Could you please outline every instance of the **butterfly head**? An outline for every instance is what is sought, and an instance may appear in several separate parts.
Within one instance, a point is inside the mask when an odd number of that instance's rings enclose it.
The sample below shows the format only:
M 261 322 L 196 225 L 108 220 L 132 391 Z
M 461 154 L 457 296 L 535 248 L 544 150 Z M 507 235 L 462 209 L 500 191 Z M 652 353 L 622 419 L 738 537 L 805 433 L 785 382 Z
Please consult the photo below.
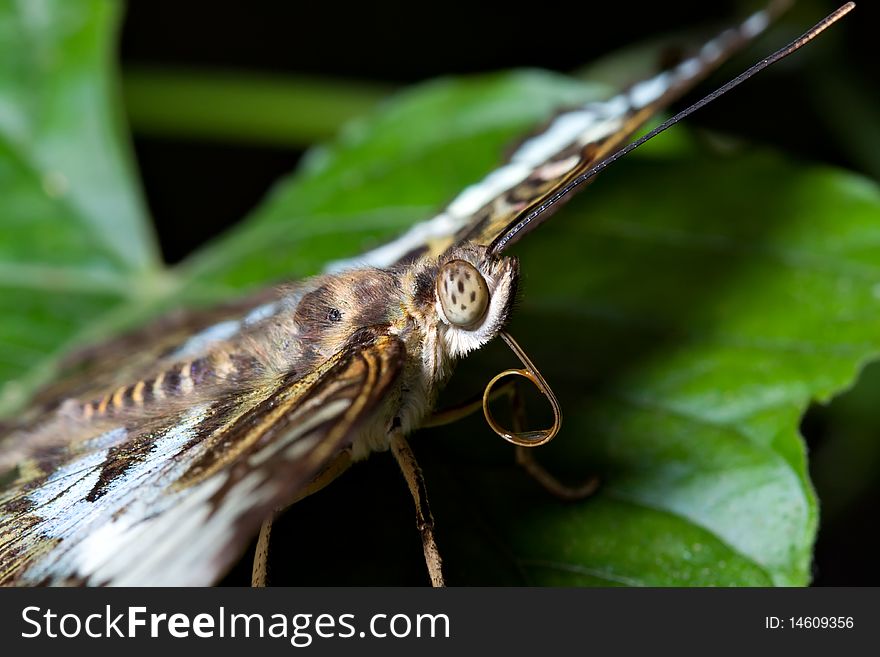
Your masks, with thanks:
M 468 244 L 452 249 L 441 257 L 434 282 L 434 308 L 439 318 L 443 340 L 449 356 L 460 357 L 482 346 L 497 335 L 508 319 L 516 294 L 519 269 L 516 258 L 491 256 L 485 247 Z

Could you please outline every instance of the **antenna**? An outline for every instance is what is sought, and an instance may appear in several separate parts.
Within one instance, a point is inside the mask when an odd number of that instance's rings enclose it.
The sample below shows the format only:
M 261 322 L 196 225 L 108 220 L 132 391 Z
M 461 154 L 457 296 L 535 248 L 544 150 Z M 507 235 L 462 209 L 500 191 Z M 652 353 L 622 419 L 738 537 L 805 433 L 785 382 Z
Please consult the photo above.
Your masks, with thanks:
M 808 43 L 856 7 L 854 2 L 848 2 L 829 15 L 801 36 L 768 57 L 760 61 L 741 74 L 724 85 L 670 118 L 640 138 L 617 151 L 572 180 L 533 209 L 524 217 L 498 237 L 489 247 L 489 253 L 497 254 L 518 240 L 517 235 L 531 223 L 579 186 L 592 178 L 610 165 L 669 128 L 769 66 L 793 53 Z

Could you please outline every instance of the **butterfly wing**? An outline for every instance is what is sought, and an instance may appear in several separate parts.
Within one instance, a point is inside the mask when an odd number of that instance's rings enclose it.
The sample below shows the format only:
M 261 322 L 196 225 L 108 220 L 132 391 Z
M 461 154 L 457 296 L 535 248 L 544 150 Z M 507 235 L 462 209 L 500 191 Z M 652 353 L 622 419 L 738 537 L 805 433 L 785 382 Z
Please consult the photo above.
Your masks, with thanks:
M 216 581 L 243 551 L 265 517 L 294 496 L 330 459 L 344 449 L 367 423 L 377 420 L 402 368 L 405 350 L 398 338 L 362 331 L 347 346 L 305 375 L 292 375 L 244 392 L 193 405 L 170 418 L 136 427 L 116 426 L 87 441 L 36 452 L 19 464 L 15 478 L 0 495 L 0 584 L 208 585 Z
M 767 8 L 754 14 L 739 25 L 724 31 L 673 67 L 633 85 L 606 101 L 595 102 L 558 114 L 541 132 L 522 142 L 513 152 L 508 161 L 481 181 L 465 189 L 440 214 L 414 227 L 396 240 L 356 258 L 332 263 L 331 270 L 339 270 L 358 264 L 385 266 L 408 261 L 427 252 L 438 257 L 450 248 L 465 242 L 490 245 L 533 208 L 539 205 L 578 176 L 623 146 L 628 139 L 653 116 L 679 98 L 731 56 L 763 32 L 773 19 L 791 3 L 778 1 L 770 3 Z M 551 215 L 547 211 L 542 217 L 542 221 Z M 535 221 L 528 229 L 536 227 L 539 222 Z
M 55 408 L 66 398 L 100 398 L 105 392 L 114 390 L 124 384 L 147 378 L 152 371 L 162 370 L 181 348 L 194 338 L 201 336 L 200 349 L 205 352 L 216 342 L 235 333 L 243 324 L 252 323 L 262 315 L 266 314 L 282 299 L 279 290 L 269 288 L 233 301 L 206 308 L 177 309 L 155 319 L 140 328 L 126 332 L 111 339 L 85 346 L 68 354 L 60 364 L 54 380 L 34 395 L 28 408 L 16 416 L 17 424 L 32 424 L 38 417 Z M 190 347 L 190 358 L 199 355 Z

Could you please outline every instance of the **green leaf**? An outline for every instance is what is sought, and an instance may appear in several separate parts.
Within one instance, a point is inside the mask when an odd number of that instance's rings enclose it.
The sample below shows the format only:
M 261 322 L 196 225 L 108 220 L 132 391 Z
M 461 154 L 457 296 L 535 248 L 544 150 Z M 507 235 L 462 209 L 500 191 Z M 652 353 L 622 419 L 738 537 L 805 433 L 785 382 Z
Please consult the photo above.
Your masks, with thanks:
M 880 280 L 880 195 L 873 183 L 824 167 L 797 165 L 768 153 L 748 153 L 726 158 L 705 156 L 632 161 L 605 176 L 564 215 L 521 248 L 526 294 L 513 328 L 559 393 L 567 413 L 565 431 L 539 458 L 574 481 L 597 471 L 605 482 L 599 496 L 574 507 L 549 503 L 535 490 L 512 485 L 512 494 L 477 470 L 465 475 L 486 499 L 484 511 L 531 583 L 632 582 L 649 585 L 765 584 L 806 585 L 818 516 L 797 424 L 812 399 L 823 401 L 852 384 L 863 364 L 880 353 L 880 319 L 877 285 Z
M 880 280 L 880 194 L 874 184 L 847 173 L 749 150 L 721 155 L 700 151 L 678 130 L 679 147 L 668 148 L 669 138 L 615 166 L 517 249 L 524 273 L 523 299 L 511 328 L 558 393 L 566 416 L 562 434 L 535 455 L 553 472 L 572 482 L 597 473 L 604 484 L 592 500 L 566 505 L 549 497 L 513 465 L 511 451 L 475 417 L 453 428 L 424 431 L 414 441 L 424 465 L 449 578 L 453 584 L 526 583 L 556 585 L 806 585 L 818 516 L 797 424 L 811 400 L 827 400 L 853 383 L 861 367 L 880 352 L 877 284 Z M 0 248 L 0 374 L 8 407 L 47 372 L 65 345 L 149 315 L 174 302 L 206 303 L 279 279 L 316 273 L 328 259 L 354 255 L 422 219 L 500 162 L 505 143 L 548 118 L 554 107 L 595 98 L 597 88 L 560 76 L 531 71 L 429 83 L 398 96 L 311 156 L 301 172 L 279 184 L 252 217 L 172 271 L 159 269 L 119 131 L 108 61 L 116 17 L 111 2 L 5 6 L 0 13 L 0 50 L 17 54 L 0 64 L 0 209 L 5 237 Z M 425 577 L 406 487 L 385 458 L 378 456 L 287 513 L 275 546 L 278 581 L 424 583 Z M 476 394 L 491 375 L 513 361 L 499 344 L 463 362 L 447 399 Z M 24 25 L 38 47 L 22 48 Z
M 0 181 L 3 236 L 0 251 L 0 381 L 14 380 L 0 391 L 0 409 L 20 404 L 27 390 L 49 367 L 48 357 L 57 357 L 61 348 L 155 273 L 158 263 L 150 227 L 134 180 L 115 100 L 113 56 L 120 5 L 110 2 L 37 1 L 0 4 L 0 145 Z

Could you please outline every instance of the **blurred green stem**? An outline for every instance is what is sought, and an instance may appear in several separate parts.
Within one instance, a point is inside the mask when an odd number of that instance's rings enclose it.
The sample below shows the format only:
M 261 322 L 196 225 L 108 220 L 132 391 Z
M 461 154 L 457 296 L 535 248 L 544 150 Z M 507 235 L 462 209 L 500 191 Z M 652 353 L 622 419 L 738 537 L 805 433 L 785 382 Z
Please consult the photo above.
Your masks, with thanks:
M 344 122 L 371 109 L 393 90 L 390 86 L 340 80 L 233 72 L 136 68 L 126 68 L 123 77 L 123 90 L 126 109 L 133 131 L 140 134 L 265 144 L 301 148 L 334 135 Z

